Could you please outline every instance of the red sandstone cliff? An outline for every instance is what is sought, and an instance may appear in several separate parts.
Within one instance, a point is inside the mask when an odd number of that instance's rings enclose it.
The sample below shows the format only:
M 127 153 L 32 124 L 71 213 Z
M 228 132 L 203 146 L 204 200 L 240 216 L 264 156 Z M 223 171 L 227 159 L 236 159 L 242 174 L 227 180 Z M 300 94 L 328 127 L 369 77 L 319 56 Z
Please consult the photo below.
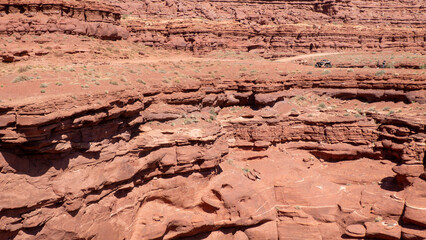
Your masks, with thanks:
M 22 1 L 0 0 L 0 35 L 5 47 L 0 50 L 2 59 L 0 100 L 0 239 L 346 239 L 426 239 L 426 184 L 425 161 L 426 137 L 424 112 L 426 81 L 423 69 L 412 69 L 391 73 L 361 69 L 356 74 L 334 73 L 336 68 L 319 73 L 293 74 L 301 66 L 291 63 L 289 72 L 276 68 L 267 72 L 239 68 L 242 63 L 234 59 L 222 59 L 211 72 L 210 58 L 191 75 L 182 75 L 183 81 L 159 77 L 147 85 L 143 78 L 150 71 L 167 71 L 158 67 L 169 58 L 160 55 L 151 69 L 138 60 L 146 55 L 144 51 L 136 52 L 137 60 L 120 54 L 120 48 L 133 48 L 121 43 L 130 42 L 162 49 L 175 49 L 201 54 L 220 49 L 257 53 L 266 58 L 325 51 L 408 51 L 425 54 L 426 18 L 423 1 L 410 0 L 366 1 L 335 0 L 325 1 L 139 1 L 127 0 L 91 1 Z M 81 73 L 67 69 L 71 88 L 80 83 L 74 79 L 102 80 L 94 65 L 120 66 L 119 70 L 108 72 L 108 78 L 120 74 L 123 90 L 90 91 L 85 84 L 71 95 L 43 96 L 45 84 L 37 90 L 42 96 L 7 99 L 9 86 L 2 86 L 10 75 L 27 71 L 37 65 L 37 77 L 15 82 L 24 88 L 38 79 L 58 78 L 50 85 L 62 86 L 61 73 L 55 67 L 51 71 L 42 63 L 56 60 L 82 67 Z M 71 35 L 83 36 L 78 42 L 80 48 L 67 47 L 63 42 L 51 51 L 46 46 Z M 96 44 L 105 41 L 116 48 L 107 51 L 120 55 L 110 59 L 100 48 L 86 48 L 88 36 Z M 137 88 L 124 77 L 140 69 Z M 25 36 L 42 36 L 46 34 L 59 34 L 49 40 L 36 38 L 28 40 Z M 399 104 L 399 113 L 387 107 L 370 107 L 370 105 Z M 112 89 L 120 83 L 105 78 L 105 84 Z M 185 68 L 174 63 L 174 75 L 181 76 L 177 69 Z M 87 59 L 89 54 L 101 55 L 90 63 Z M 239 71 L 238 77 L 230 77 L 224 73 Z M 417 68 L 425 66 L 423 62 L 415 62 Z M 48 59 L 56 50 L 57 59 Z M 31 44 L 44 46 L 33 50 Z M 277 62 L 267 61 L 263 66 Z

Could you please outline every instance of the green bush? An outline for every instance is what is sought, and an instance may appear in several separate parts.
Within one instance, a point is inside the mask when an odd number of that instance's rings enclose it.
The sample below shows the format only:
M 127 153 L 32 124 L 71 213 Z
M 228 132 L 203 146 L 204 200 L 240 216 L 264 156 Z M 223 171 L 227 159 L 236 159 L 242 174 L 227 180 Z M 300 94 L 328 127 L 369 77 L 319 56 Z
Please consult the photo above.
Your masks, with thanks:
M 320 109 L 326 108 L 326 105 L 324 103 L 320 103 L 318 106 L 319 110 Z

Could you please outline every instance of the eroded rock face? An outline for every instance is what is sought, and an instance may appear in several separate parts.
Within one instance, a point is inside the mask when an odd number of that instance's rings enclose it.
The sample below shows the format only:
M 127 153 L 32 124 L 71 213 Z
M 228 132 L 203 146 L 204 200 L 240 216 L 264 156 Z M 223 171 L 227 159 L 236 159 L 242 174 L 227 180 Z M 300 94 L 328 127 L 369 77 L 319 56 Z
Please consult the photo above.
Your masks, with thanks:
M 346 236 L 359 238 L 366 237 L 378 239 L 419 239 L 424 236 L 425 180 L 421 177 L 424 157 L 424 121 L 410 117 L 400 118 L 371 113 L 361 118 L 335 116 L 334 112 L 318 111 L 315 119 L 305 113 L 295 114 L 285 106 L 291 95 L 266 82 L 219 82 L 203 81 L 197 85 L 172 89 L 129 90 L 107 94 L 101 94 L 73 99 L 57 99 L 29 104 L 5 105 L 1 106 L 0 131 L 1 146 L 0 163 L 0 234 L 1 238 L 34 239 L 234 239 L 341 239 Z M 225 110 L 235 107 L 251 106 L 245 112 L 237 114 Z M 380 89 L 382 85 L 371 84 L 372 88 Z
M 172 49 L 182 49 L 201 54 L 219 49 L 230 49 L 238 51 L 247 51 L 259 53 L 268 58 L 272 58 L 299 53 L 330 51 L 367 50 L 402 50 L 424 52 L 424 41 L 426 18 L 423 8 L 423 2 L 419 0 L 402 1 L 394 0 L 385 2 L 359 1 L 260 1 L 254 2 L 244 1 L 236 3 L 231 1 L 215 1 L 211 2 L 193 1 L 126 1 L 108 0 L 108 5 L 91 1 L 26 1 L 4 1 L 0 2 L 0 35 L 24 34 L 39 35 L 46 33 L 59 33 L 90 36 L 110 40 L 128 39 L 150 46 Z M 11 62 L 16 56 L 10 53 L 2 53 L 5 62 Z
M 129 21 L 130 37 L 135 40 L 151 46 L 166 46 L 172 48 L 193 50 L 198 53 L 224 48 L 261 53 L 265 56 L 271 57 L 299 52 L 323 51 L 359 49 L 416 49 L 420 51 L 424 51 L 424 30 L 419 27 L 425 24 L 426 17 L 422 10 L 422 2 L 417 0 L 407 1 L 389 1 L 385 2 L 359 1 L 242 1 L 236 2 L 228 1 L 199 2 L 170 0 L 162 2 L 150 1 L 140 5 L 132 1 L 119 3 L 127 13 L 142 18 L 142 22 L 138 20 Z M 403 27 L 390 29 L 389 25 Z
M 41 35 L 47 33 L 60 33 L 91 36 L 110 40 L 125 39 L 129 36 L 126 29 L 119 26 L 121 16 L 119 8 L 95 2 L 67 1 L 30 1 L 9 1 L 5 0 L 0 2 L 0 35 L 9 35 L 16 34 L 21 35 L 26 34 Z M 9 58 L 3 57 L 6 62 L 13 61 Z M 13 54 L 10 56 L 17 56 Z
M 242 73 L 238 79 L 225 79 L 199 74 L 189 84 L 155 85 L 144 88 L 67 97 L 15 103 L 0 103 L 0 239 L 285 239 L 426 239 L 425 116 L 384 114 L 375 110 L 350 112 L 339 107 L 311 106 L 303 94 L 343 101 L 361 100 L 360 104 L 386 101 L 424 104 L 426 84 L 423 74 L 383 75 L 368 74 L 292 77 L 283 72 L 280 79 L 268 79 L 268 73 L 248 74 Z M 27 49 L 23 36 L 40 36 L 29 41 L 41 45 L 54 40 L 43 38 L 45 33 L 96 37 L 102 40 L 127 40 L 148 46 L 190 51 L 198 54 L 223 49 L 257 53 L 268 59 L 303 52 L 361 50 L 407 50 L 425 53 L 426 17 L 422 0 L 373 2 L 369 1 L 209 1 L 136 1 L 131 0 L 87 1 L 0 0 L 0 36 L 7 36 L 21 47 L 0 49 L 0 59 L 8 63 L 49 54 L 47 48 Z M 62 53 L 100 53 L 83 47 L 64 49 Z M 309 104 L 293 110 L 290 101 Z

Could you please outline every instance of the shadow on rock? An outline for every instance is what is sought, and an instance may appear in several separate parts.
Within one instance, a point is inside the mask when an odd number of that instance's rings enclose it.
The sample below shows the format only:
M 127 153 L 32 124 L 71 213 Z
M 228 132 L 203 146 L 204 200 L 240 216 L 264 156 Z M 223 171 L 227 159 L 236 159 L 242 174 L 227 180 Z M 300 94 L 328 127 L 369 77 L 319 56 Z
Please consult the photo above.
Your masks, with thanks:
M 68 168 L 69 163 L 71 159 L 76 157 L 82 153 L 64 154 L 47 154 L 29 155 L 21 156 L 8 152 L 4 151 L 0 151 L 0 172 L 4 173 L 11 172 L 18 174 L 24 174 L 33 177 L 40 176 L 46 173 L 49 169 L 53 167 L 57 170 L 64 169 Z M 100 157 L 98 156 L 89 156 L 92 157 Z
M 394 177 L 386 177 L 381 180 L 381 182 L 380 187 L 385 190 L 392 191 L 396 191 L 396 192 L 404 190 L 398 184 L 398 183 Z

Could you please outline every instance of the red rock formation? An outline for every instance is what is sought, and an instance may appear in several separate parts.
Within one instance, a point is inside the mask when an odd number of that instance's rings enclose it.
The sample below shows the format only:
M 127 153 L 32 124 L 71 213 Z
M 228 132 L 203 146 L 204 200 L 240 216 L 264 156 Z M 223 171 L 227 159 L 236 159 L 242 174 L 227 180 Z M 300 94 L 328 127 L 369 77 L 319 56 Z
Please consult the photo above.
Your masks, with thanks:
M 424 224 L 424 179 L 419 177 L 423 170 L 425 124 L 414 120 L 371 114 L 361 118 L 340 118 L 326 112 L 314 119 L 303 114 L 282 114 L 282 101 L 289 98 L 285 94 L 267 101 L 272 107 L 265 105 L 258 96 L 277 94 L 275 86 L 261 82 L 215 82 L 205 81 L 199 85 L 173 90 L 159 89 L 143 92 L 125 92 L 88 96 L 79 100 L 67 99 L 38 103 L 2 107 L 0 122 L 1 157 L 0 162 L 1 180 L 0 209 L 1 237 L 52 239 L 96 238 L 155 239 L 197 238 L 291 239 L 295 237 L 306 239 L 339 239 L 345 232 L 349 236 L 381 239 L 422 238 Z M 378 169 L 378 175 L 353 174 L 354 168 L 345 173 L 345 163 L 334 169 L 333 162 L 356 160 L 370 164 L 372 169 Z M 234 105 L 260 107 L 258 111 L 234 117 L 227 117 L 203 106 L 225 107 Z M 392 181 L 393 171 L 397 173 L 396 179 L 406 190 L 398 189 Z M 181 125 L 175 126 L 169 122 L 183 117 Z M 382 84 L 372 84 L 373 88 L 381 89 Z M 199 115 L 201 120 L 189 115 Z
M 193 2 L 179 1 L 171 1 L 161 2 L 147 2 L 143 4 L 137 4 L 133 2 L 119 3 L 130 15 L 141 17 L 143 21 L 129 21 L 132 39 L 153 46 L 165 46 L 202 52 L 220 48 L 230 48 L 238 50 L 263 52 L 267 57 L 297 52 L 340 50 L 392 49 L 419 50 L 424 51 L 424 29 L 420 27 L 425 24 L 426 16 L 422 8 L 422 1 L 412 1 L 407 2 L 395 1 L 378 2 L 372 1 L 247 1 L 240 2 L 228 1 Z M 172 18 L 173 20 L 163 20 Z
M 18 1 L 2 0 L 0 3 L 0 34 L 33 34 L 40 35 L 45 33 L 60 32 L 58 33 L 85 35 L 98 37 L 104 39 L 108 39 L 113 40 L 127 38 L 127 30 L 119 26 L 121 15 L 117 7 L 102 4 L 94 2 L 68 1 L 52 1 L 48 2 L 44 1 Z
M 266 57 L 274 57 L 302 52 L 364 50 L 403 49 L 407 51 L 424 51 L 424 25 L 426 20 L 421 1 L 412 0 L 408 2 L 390 1 L 378 3 L 371 1 L 282 1 L 274 2 L 264 1 L 236 3 L 231 1 L 209 2 L 176 1 L 152 2 L 135 2 L 129 1 L 125 3 L 110 1 L 111 6 L 95 2 L 65 1 L 40 2 L 36 1 L 4 1 L 0 5 L 0 15 L 5 18 L 0 24 L 0 34 L 42 34 L 48 32 L 55 32 L 93 36 L 105 39 L 126 39 L 130 35 L 132 41 L 141 42 L 149 46 L 183 49 L 200 53 L 223 48 L 246 51 L 253 51 L 261 53 Z M 131 18 L 127 19 L 120 27 L 120 9 L 113 5 L 120 5 L 125 13 L 124 18 L 130 14 Z
M 242 74 L 237 79 L 219 78 L 212 75 L 197 75 L 186 84 L 154 85 L 143 88 L 80 95 L 76 97 L 47 97 L 43 99 L 0 102 L 0 239 L 316 239 L 425 239 L 426 217 L 425 126 L 424 115 L 385 114 L 375 110 L 350 110 L 339 107 L 314 106 L 312 101 L 305 106 L 293 110 L 289 102 L 304 98 L 300 93 L 326 99 L 332 98 L 340 102 L 361 100 L 360 104 L 377 103 L 382 101 L 425 104 L 425 74 L 377 75 L 362 73 L 354 75 L 307 75 L 302 78 L 280 73 L 277 79 L 266 72 L 252 75 Z M 357 1 L 344 0 L 230 1 L 138 1 L 134 0 L 80 1 L 0 0 L 0 36 L 11 36 L 19 43 L 24 35 L 40 35 L 52 33 L 92 36 L 104 40 L 127 40 L 167 49 L 181 49 L 198 53 L 219 49 L 257 52 L 267 59 L 302 52 L 361 50 L 404 50 L 425 53 L 425 22 L 424 2 L 419 0 Z M 26 49 L 24 43 L 21 49 L 1 49 L 0 56 L 5 63 L 46 55 L 49 51 Z M 72 53 L 91 52 L 83 48 L 68 50 Z M 36 43 L 45 43 L 43 39 L 36 39 Z

